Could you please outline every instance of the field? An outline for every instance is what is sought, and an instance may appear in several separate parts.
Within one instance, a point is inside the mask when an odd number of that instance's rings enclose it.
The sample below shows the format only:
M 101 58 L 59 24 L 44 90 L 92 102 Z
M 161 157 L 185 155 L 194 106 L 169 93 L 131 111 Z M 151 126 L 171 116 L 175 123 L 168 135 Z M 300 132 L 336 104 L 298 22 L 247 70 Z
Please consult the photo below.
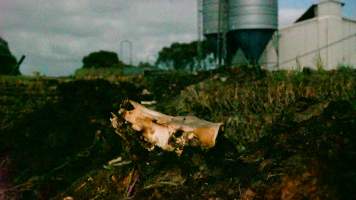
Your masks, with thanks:
M 345 68 L 333 71 L 279 71 L 258 73 L 242 67 L 195 74 L 179 72 L 153 72 L 143 75 L 120 76 L 116 75 L 91 76 L 82 72 L 80 76 L 64 78 L 27 77 L 0 77 L 0 199 L 191 199 L 281 199 L 285 200 L 324 199 L 341 200 L 356 199 L 354 188 L 356 184 L 356 134 L 356 70 Z M 158 150 L 148 152 L 133 141 L 125 142 L 114 131 L 110 122 L 111 112 L 116 113 L 125 99 L 139 101 L 158 101 L 152 108 L 171 115 L 193 115 L 211 121 L 224 123 L 224 128 L 219 135 L 217 145 L 210 150 L 187 148 L 181 157 Z M 119 165 L 112 165 L 108 162 L 119 157 L 123 162 Z M 133 133 L 129 128 L 124 127 L 128 134 Z

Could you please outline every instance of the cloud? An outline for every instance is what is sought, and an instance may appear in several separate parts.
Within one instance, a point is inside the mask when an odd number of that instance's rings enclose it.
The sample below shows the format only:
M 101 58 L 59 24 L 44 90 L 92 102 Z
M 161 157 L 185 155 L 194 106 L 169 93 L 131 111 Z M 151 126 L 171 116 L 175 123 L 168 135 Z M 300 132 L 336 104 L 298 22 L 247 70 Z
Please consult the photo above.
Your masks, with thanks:
M 90 52 L 103 49 L 119 52 L 121 40 L 131 40 L 134 44 L 135 62 L 153 59 L 161 48 L 175 41 L 190 41 L 195 39 L 196 35 L 196 2 L 189 0 L 108 0 L 103 1 L 91 0 L 64 0 L 60 1 L 54 0 L 2 0 L 0 7 L 0 35 L 9 42 L 11 50 L 18 58 L 24 53 L 27 57 L 20 71 L 26 74 L 31 74 L 34 70 L 49 75 L 67 75 L 73 73 L 75 69 L 81 67 L 81 59 Z M 127 56 L 121 56 L 127 61 Z

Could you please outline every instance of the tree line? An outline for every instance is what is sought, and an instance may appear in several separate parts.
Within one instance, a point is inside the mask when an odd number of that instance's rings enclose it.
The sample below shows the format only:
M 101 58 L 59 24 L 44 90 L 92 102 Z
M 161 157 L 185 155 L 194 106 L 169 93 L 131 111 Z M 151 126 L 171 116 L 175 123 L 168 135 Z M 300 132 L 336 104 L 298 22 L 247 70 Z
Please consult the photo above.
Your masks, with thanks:
M 183 43 L 176 42 L 167 47 L 163 47 L 158 53 L 158 57 L 154 63 L 145 62 L 141 62 L 135 67 L 152 68 L 156 67 L 161 69 L 188 70 L 192 71 L 201 68 L 201 61 L 207 59 L 214 51 L 213 45 L 210 44 L 206 41 L 202 41 L 200 45 L 202 50 L 199 51 L 198 41 L 191 41 L 193 42 Z M 89 68 L 114 68 L 133 67 L 121 60 L 116 52 L 101 50 L 99 51 L 93 52 L 85 56 L 82 60 L 82 68 L 86 69 Z M 15 56 L 13 56 L 6 41 L 0 38 L 0 74 L 13 75 L 18 75 L 20 74 L 18 62 Z

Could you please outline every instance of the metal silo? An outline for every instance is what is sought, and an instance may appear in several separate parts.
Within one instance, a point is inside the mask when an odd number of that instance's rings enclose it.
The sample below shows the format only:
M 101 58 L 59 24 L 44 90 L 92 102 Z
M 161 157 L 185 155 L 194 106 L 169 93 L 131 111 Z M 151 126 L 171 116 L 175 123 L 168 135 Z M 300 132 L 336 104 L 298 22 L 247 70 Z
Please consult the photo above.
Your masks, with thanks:
M 203 31 L 206 36 L 217 34 L 220 32 L 218 31 L 222 32 L 227 29 L 228 24 L 227 17 L 226 12 L 227 14 L 227 7 L 226 0 L 203 0 Z M 219 13 L 220 10 L 220 15 Z
M 206 39 L 208 43 L 209 48 L 215 49 L 214 53 L 219 62 L 220 67 L 225 52 L 224 50 L 226 47 L 225 37 L 228 31 L 228 5 L 227 0 L 202 0 L 203 28 L 203 32 Z
M 278 27 L 278 0 L 229 0 L 229 6 L 228 4 L 229 12 L 229 39 L 240 46 L 248 59 L 255 64 L 257 63 L 266 46 L 270 40 L 273 34 Z

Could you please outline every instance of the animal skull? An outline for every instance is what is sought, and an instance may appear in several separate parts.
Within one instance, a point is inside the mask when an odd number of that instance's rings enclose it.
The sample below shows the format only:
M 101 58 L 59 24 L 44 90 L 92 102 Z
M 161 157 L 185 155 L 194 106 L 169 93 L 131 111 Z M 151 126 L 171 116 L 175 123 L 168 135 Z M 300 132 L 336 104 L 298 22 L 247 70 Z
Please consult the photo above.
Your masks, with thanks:
M 214 123 L 203 120 L 193 116 L 169 116 L 147 108 L 140 104 L 133 101 L 128 102 L 133 106 L 133 110 L 129 110 L 123 109 L 119 112 L 126 122 L 130 123 L 133 129 L 138 132 L 142 133 L 142 139 L 151 146 L 146 149 L 153 150 L 156 146 L 166 151 L 174 151 L 180 156 L 185 146 L 199 146 L 203 148 L 211 148 L 215 146 L 217 136 L 222 123 Z M 113 126 L 115 127 L 115 119 L 112 119 Z

